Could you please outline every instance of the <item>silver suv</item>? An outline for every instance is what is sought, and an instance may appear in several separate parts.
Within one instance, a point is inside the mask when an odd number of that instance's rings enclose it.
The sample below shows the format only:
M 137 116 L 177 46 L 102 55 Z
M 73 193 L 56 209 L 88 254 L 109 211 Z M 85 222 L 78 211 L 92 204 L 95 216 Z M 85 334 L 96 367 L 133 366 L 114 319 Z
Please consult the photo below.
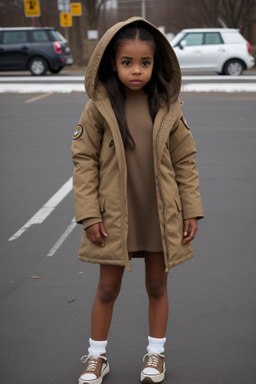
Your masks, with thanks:
M 178 58 L 182 72 L 189 71 L 213 71 L 219 74 L 238 76 L 242 74 L 244 70 L 251 68 L 255 65 L 255 60 L 251 53 L 251 47 L 248 41 L 245 40 L 238 30 L 225 28 L 215 29 L 185 29 L 178 33 L 171 42 L 170 42 L 174 49 Z

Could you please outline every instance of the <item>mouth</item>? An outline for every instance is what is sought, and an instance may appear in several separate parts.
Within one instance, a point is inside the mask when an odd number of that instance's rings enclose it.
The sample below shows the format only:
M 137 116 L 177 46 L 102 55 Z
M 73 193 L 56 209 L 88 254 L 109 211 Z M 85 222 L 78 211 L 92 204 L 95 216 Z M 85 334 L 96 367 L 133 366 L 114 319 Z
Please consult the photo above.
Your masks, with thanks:
M 142 81 L 138 79 L 133 79 L 135 80 L 131 80 L 130 83 L 133 85 L 141 85 L 142 83 Z

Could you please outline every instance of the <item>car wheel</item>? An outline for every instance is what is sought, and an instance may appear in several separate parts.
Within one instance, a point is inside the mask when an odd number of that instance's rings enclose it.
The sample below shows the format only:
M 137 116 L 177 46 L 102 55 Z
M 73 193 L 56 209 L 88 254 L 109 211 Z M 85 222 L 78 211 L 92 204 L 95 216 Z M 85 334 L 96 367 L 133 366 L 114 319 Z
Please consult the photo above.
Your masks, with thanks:
M 242 74 L 244 69 L 244 67 L 243 63 L 239 60 L 234 59 L 229 61 L 225 64 L 224 69 L 223 71 L 224 75 L 238 76 Z
M 46 61 L 43 58 L 39 57 L 35 57 L 30 61 L 29 65 L 29 69 L 33 76 L 40 76 L 45 75 L 48 69 L 48 65 Z

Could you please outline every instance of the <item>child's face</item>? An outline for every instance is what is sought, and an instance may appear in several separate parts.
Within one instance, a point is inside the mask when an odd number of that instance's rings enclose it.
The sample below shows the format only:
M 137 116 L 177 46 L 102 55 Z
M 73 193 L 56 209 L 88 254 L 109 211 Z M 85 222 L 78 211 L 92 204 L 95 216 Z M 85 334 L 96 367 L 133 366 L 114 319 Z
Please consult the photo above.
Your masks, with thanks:
M 144 88 L 146 84 L 150 81 L 153 69 L 154 61 L 154 53 L 153 44 L 149 42 L 136 39 L 128 39 L 122 41 L 118 48 L 114 62 L 112 64 L 113 70 L 117 72 L 119 78 L 125 88 L 125 92 L 132 95 L 136 94 L 141 94 L 145 93 Z

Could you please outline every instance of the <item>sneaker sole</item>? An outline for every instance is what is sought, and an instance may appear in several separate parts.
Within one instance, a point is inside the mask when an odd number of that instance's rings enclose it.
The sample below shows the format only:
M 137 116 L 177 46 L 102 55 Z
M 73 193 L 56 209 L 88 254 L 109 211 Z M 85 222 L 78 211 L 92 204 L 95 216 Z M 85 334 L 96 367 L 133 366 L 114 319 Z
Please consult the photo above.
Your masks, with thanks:
M 160 383 L 164 380 L 165 376 L 166 369 L 164 369 L 163 373 L 156 375 L 152 376 L 146 375 L 142 373 L 141 374 L 141 382 L 144 384 Z
M 96 379 L 87 381 L 86 381 L 80 378 L 79 379 L 79 384 L 101 384 L 103 380 L 104 376 L 108 374 L 110 370 L 109 364 L 107 362 L 107 364 L 103 371 L 101 375 L 102 376 Z

